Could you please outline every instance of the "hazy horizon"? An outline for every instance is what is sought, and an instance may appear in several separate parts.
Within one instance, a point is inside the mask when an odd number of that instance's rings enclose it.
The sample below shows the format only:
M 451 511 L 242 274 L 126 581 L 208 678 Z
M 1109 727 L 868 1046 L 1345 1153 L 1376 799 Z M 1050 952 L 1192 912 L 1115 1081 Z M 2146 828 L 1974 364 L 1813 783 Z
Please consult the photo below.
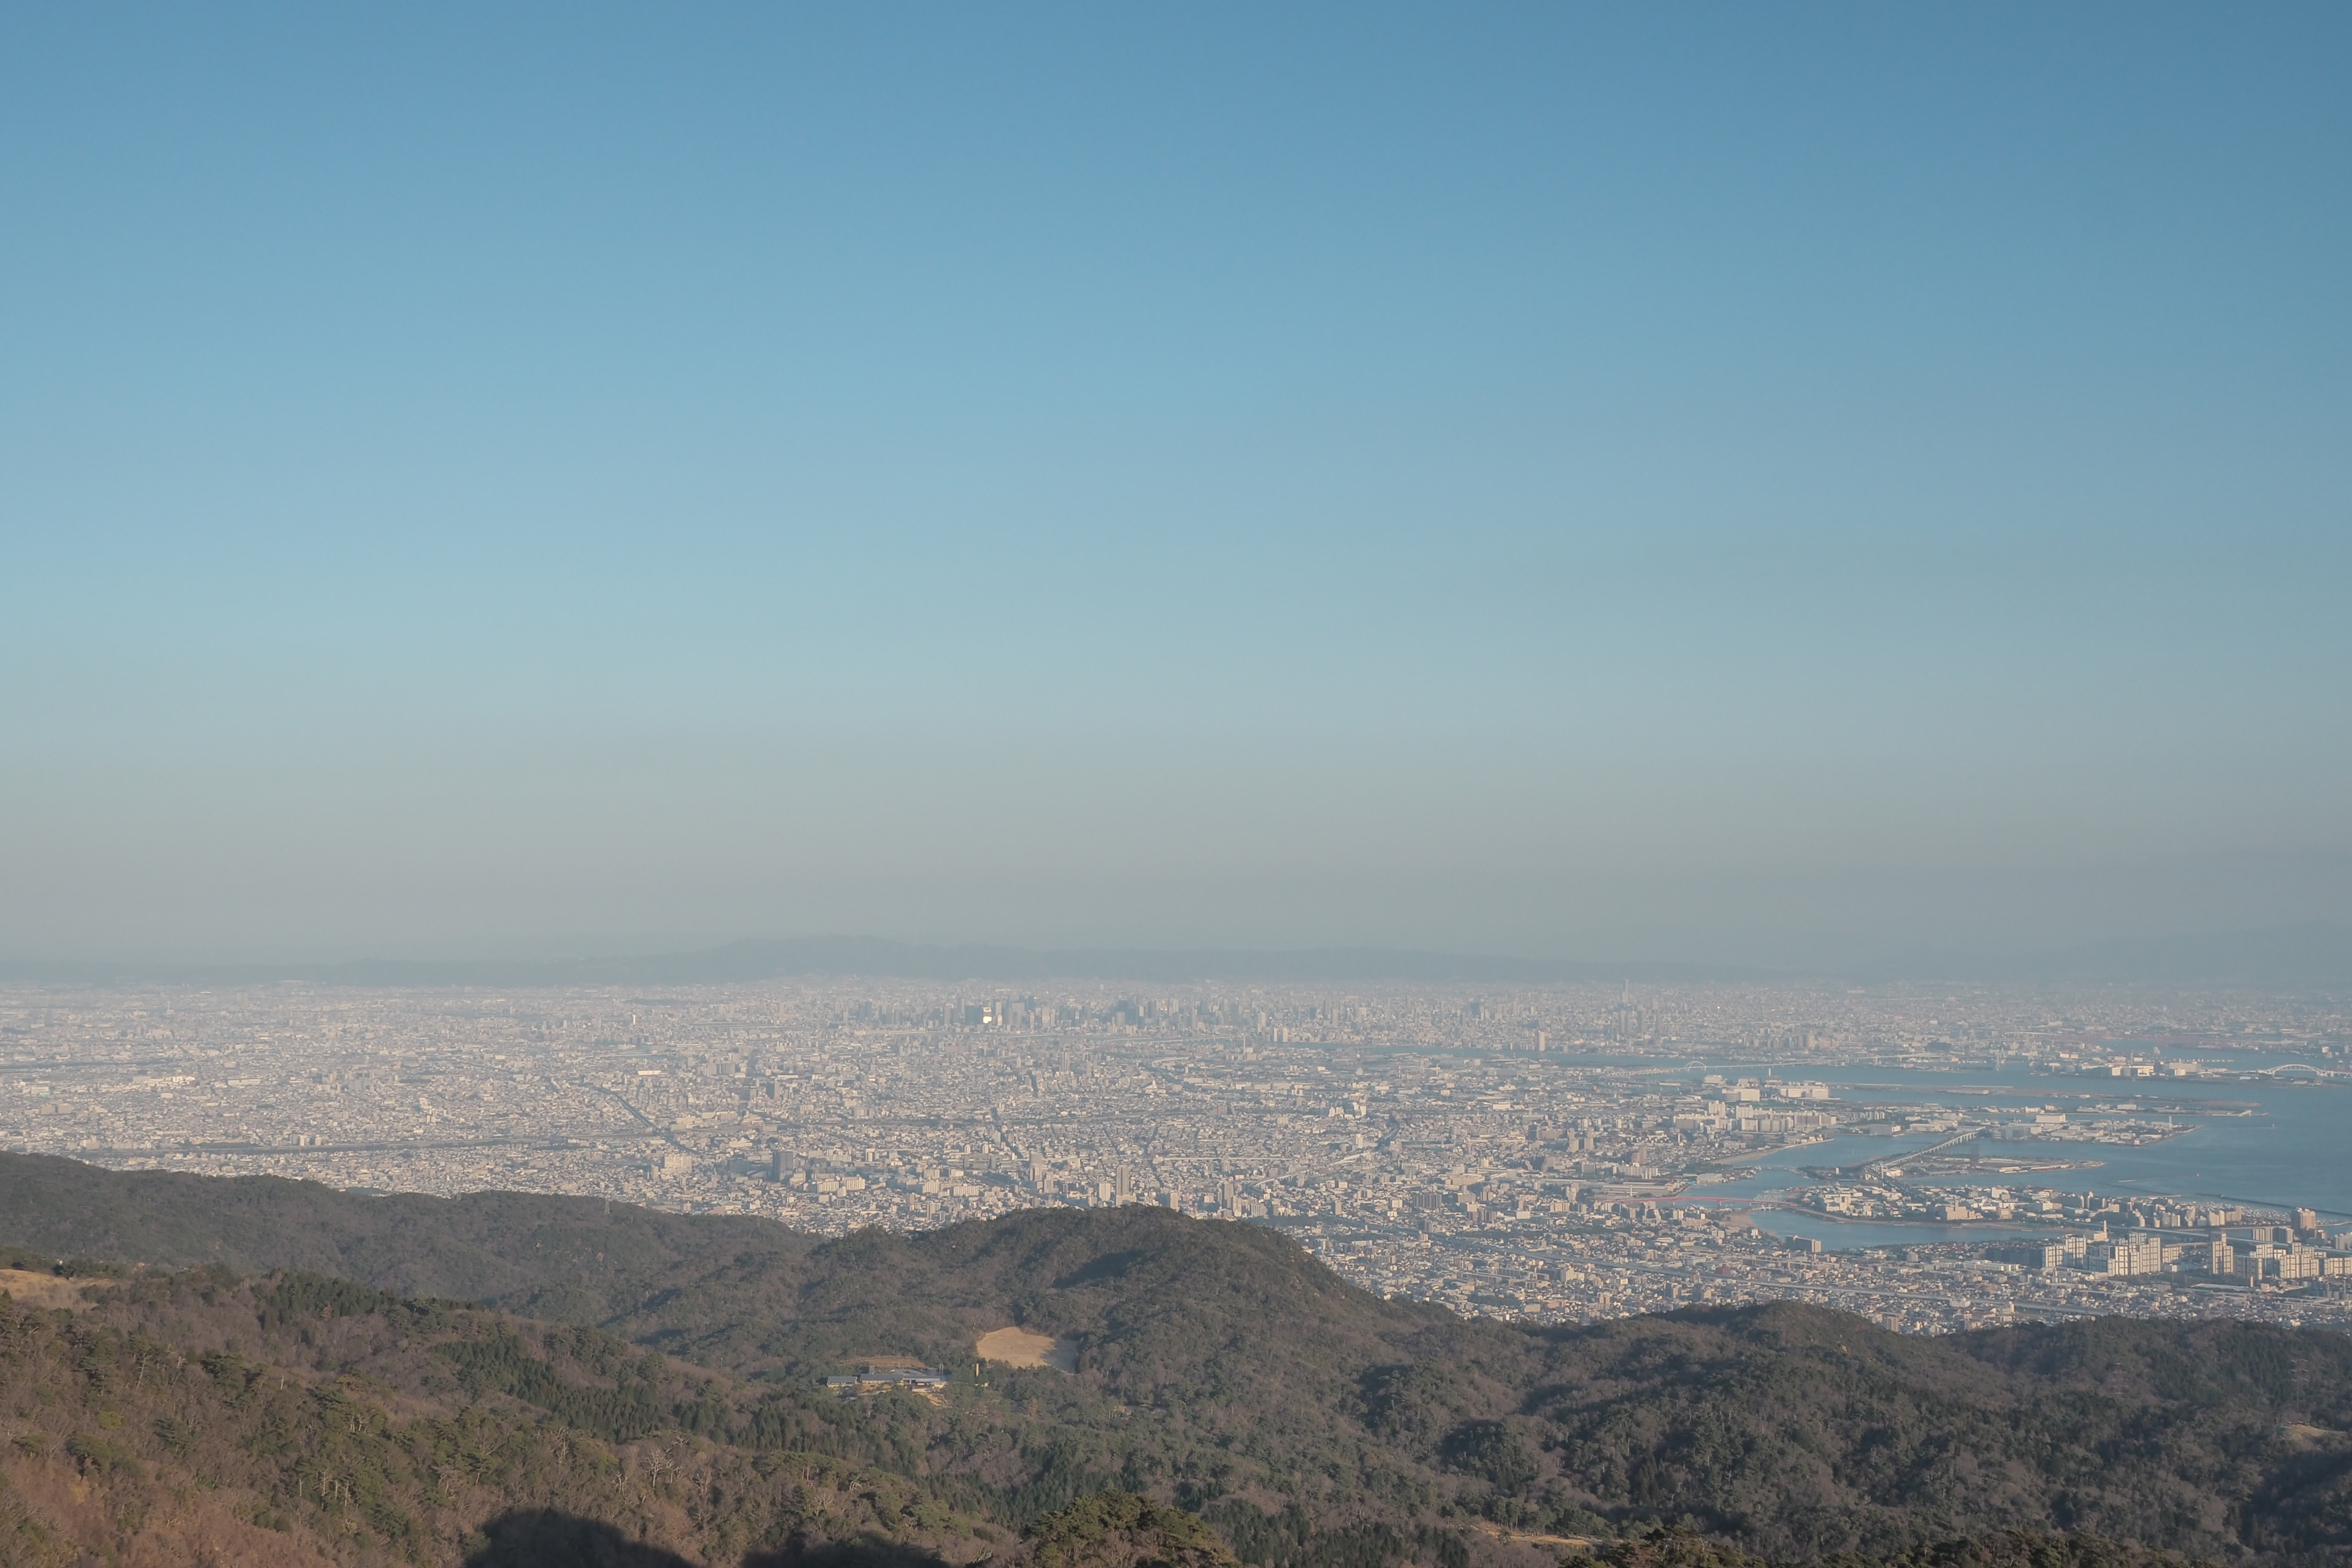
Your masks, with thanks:
M 2340 7 L 1983 9 L 1941 16 L 1823 5 L 1786 10 L 765 11 L 521 13 L 23 15 L 1 57 L 0 548 L 10 594 L 0 624 L 0 961 L 326 962 L 837 933 L 1039 948 L 1407 949 L 1549 960 L 1822 967 L 1921 949 L 1995 955 L 2352 921 L 2352 420 L 2350 17 Z
M 43 960 L 0 954 L 0 986 L 140 992 L 294 985 L 338 994 L 406 990 L 739 989 L 860 979 L 980 984 L 996 990 L 1066 986 L 1309 985 L 1385 991 L 1405 984 L 1480 994 L 1495 987 L 1614 993 L 1618 987 L 1776 988 L 1791 994 L 1938 994 L 1953 987 L 1979 996 L 2046 995 L 2054 1007 L 2089 996 L 2194 997 L 2253 994 L 2326 1005 L 2352 984 L 2352 926 L 2315 921 L 2247 931 L 2199 932 L 2042 948 L 1874 950 L 1810 962 L 1769 964 L 1689 957 L 1529 955 L 1367 945 L 1327 947 L 1049 948 L 981 942 L 910 942 L 858 932 L 740 937 L 672 933 L 425 944 L 363 954 L 136 954 Z

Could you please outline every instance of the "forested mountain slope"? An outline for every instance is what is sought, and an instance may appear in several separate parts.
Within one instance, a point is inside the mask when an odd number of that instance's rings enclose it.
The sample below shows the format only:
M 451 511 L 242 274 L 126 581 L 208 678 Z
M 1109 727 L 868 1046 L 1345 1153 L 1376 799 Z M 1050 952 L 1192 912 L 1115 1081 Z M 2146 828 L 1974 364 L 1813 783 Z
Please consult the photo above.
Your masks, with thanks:
M 1927 1339 L 1891 1335 L 1851 1316 L 1793 1305 L 1704 1310 L 1553 1331 L 1468 1321 L 1350 1288 L 1277 1234 L 1150 1210 L 1036 1211 L 910 1237 L 866 1233 L 822 1245 L 752 1220 L 692 1218 L 544 1198 L 358 1199 L 302 1185 L 120 1175 L 0 1159 L 0 1240 L 165 1264 L 230 1254 L 248 1268 L 300 1265 L 408 1291 L 420 1278 L 472 1279 L 447 1293 L 530 1311 L 699 1367 L 718 1405 L 671 1402 L 620 1442 L 670 1429 L 754 1455 L 816 1457 L 899 1477 L 952 1516 L 1007 1533 L 1089 1492 L 1111 1486 L 1197 1510 L 1251 1563 L 1334 1568 L 1557 1552 L 1536 1537 L 1617 1540 L 1652 1521 L 1678 1521 L 1764 1557 L 1811 1561 L 2011 1531 L 2086 1532 L 2221 1561 L 2352 1563 L 2352 1339 L 2330 1331 L 2111 1321 Z M 957 1373 L 944 1400 L 839 1401 L 821 1379 L 885 1355 L 917 1357 Z M 975 1367 L 973 1340 L 1008 1323 L 1057 1336 L 1078 1350 L 1076 1373 Z M 557 1323 L 516 1329 L 529 1344 L 562 1344 Z M 560 1426 L 572 1407 L 508 1392 Z
M 771 1222 L 752 1218 L 679 1215 L 594 1199 L 487 1192 L 447 1200 L 421 1194 L 361 1197 L 312 1183 L 266 1177 L 221 1179 L 158 1172 L 121 1173 L 55 1157 L 0 1153 L 0 1240 L 56 1257 L 128 1260 L 182 1267 L 215 1263 L 244 1274 L 295 1268 L 331 1273 L 394 1291 L 505 1303 L 569 1321 L 595 1321 L 629 1309 L 669 1285 L 747 1253 L 805 1253 L 810 1241 Z
M 888 1545 L 865 1557 L 951 1566 L 1009 1546 L 1013 1537 L 947 1509 L 918 1481 L 824 1452 L 823 1434 L 793 1426 L 790 1403 L 673 1363 L 593 1331 L 531 1322 L 459 1304 L 401 1300 L 314 1274 L 242 1280 L 219 1269 L 96 1281 L 81 1310 L 0 1310 L 0 1563 L 55 1568 L 108 1561 L 131 1568 L 197 1565 L 512 1563 L 544 1567 L 597 1561 L 599 1542 L 648 1563 L 851 1553 L 860 1542 Z

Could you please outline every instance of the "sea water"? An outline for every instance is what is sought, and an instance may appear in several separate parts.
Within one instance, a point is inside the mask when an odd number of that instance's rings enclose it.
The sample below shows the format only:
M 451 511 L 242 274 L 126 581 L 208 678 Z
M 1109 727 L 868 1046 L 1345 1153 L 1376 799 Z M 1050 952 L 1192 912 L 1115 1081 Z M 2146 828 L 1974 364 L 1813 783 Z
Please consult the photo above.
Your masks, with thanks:
M 1781 1077 L 1826 1083 L 1844 1104 L 1932 1104 L 1964 1111 L 2044 1105 L 2073 1113 L 2090 1104 L 2137 1105 L 2131 1121 L 2174 1121 L 2183 1132 L 2139 1148 L 2094 1143 L 2021 1142 L 1985 1145 L 1988 1152 L 2018 1158 L 2047 1157 L 2079 1162 L 2083 1168 L 1984 1177 L 1982 1183 L 2130 1197 L 2177 1194 L 2284 1208 L 2309 1205 L 2332 1217 L 2352 1216 L 2352 1086 L 2321 1083 L 2126 1079 L 2035 1074 L 2022 1065 L 1926 1072 L 1874 1067 L 1828 1068 L 1799 1063 L 1709 1063 L 1707 1071 L 1761 1078 L 1769 1066 Z M 1842 1136 L 1760 1157 L 1749 1179 L 1691 1190 L 1685 1196 L 1716 1199 L 1766 1198 L 1816 1182 L 1800 1168 L 1860 1164 L 1941 1142 L 1948 1132 L 1900 1137 Z M 2046 1224 L 1916 1225 L 1844 1220 L 1787 1210 L 1766 1210 L 1757 1214 L 1759 1226 L 1778 1235 L 1811 1237 L 1842 1249 L 2046 1234 Z M 2276 1059 L 2206 1052 L 2200 1060 L 2250 1070 L 2272 1066 Z

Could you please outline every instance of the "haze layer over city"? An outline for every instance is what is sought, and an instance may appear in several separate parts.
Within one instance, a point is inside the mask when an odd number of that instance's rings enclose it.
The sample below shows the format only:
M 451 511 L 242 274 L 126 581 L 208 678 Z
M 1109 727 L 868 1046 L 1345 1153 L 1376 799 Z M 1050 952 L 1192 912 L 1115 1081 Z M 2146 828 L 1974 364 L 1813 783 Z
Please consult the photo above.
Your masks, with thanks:
M 2352 921 L 2348 623 L 2352 216 L 2342 7 L 2287 5 L 2248 17 L 2201 10 L 1578 9 L 923 14 L 736 7 L 607 16 L 557 40 L 524 14 L 161 13 L 124 27 L 68 6 L 25 16 L 0 59 L 1 289 L 0 509 L 11 595 L 0 626 L 0 959 L 263 962 L 629 952 L 825 932 L 1061 948 L 1404 948 L 1546 959 L 1822 969 L 1924 952 L 1986 962 L 2084 944 Z

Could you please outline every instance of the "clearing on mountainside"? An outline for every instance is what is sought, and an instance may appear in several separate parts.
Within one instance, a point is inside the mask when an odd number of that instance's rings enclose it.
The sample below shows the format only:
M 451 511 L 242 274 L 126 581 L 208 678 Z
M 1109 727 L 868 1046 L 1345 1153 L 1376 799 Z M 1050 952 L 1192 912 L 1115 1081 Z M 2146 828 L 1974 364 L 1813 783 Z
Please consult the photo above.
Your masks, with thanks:
M 53 1309 L 83 1310 L 89 1305 L 81 1291 L 93 1281 L 58 1277 L 18 1268 L 0 1268 L 0 1290 L 19 1305 Z
M 1017 1368 L 1050 1367 L 1068 1373 L 1076 1370 L 1076 1348 L 1051 1337 L 1008 1326 L 980 1336 L 974 1347 L 980 1360 L 996 1362 Z

